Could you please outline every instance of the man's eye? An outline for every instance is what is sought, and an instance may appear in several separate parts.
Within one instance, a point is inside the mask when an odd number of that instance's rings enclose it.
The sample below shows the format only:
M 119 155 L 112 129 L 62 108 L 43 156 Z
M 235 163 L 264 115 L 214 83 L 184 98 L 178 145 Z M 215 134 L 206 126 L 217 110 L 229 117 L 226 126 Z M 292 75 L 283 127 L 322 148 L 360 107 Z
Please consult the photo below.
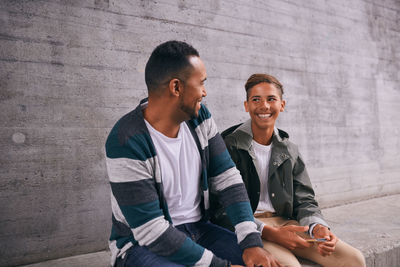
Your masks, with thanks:
M 276 101 L 276 99 L 274 98 L 269 98 L 268 100 L 269 102 Z
M 261 100 L 259 99 L 254 99 L 251 101 L 255 102 L 259 102 Z

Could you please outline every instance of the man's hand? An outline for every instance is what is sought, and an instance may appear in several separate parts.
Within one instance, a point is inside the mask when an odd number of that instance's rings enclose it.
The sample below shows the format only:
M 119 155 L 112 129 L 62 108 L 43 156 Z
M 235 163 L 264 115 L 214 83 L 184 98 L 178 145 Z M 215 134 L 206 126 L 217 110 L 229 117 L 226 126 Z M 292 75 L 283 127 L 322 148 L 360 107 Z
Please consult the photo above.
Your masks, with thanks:
M 256 267 L 260 266 L 267 267 L 284 267 L 277 260 L 274 256 L 264 249 L 259 247 L 251 247 L 251 248 L 244 249 L 242 258 L 247 267 Z
M 269 241 L 276 243 L 290 250 L 297 248 L 307 248 L 312 246 L 312 244 L 308 243 L 305 239 L 296 234 L 299 232 L 305 232 L 308 230 L 308 226 L 303 226 L 290 225 L 286 226 L 278 227 L 264 226 L 262 233 L 262 238 Z
M 313 230 L 313 234 L 315 238 L 324 238 L 329 241 L 323 242 L 318 244 L 318 252 L 323 256 L 328 256 L 332 254 L 334 252 L 336 244 L 338 240 L 336 236 L 326 227 L 322 225 L 319 224 L 315 226 Z

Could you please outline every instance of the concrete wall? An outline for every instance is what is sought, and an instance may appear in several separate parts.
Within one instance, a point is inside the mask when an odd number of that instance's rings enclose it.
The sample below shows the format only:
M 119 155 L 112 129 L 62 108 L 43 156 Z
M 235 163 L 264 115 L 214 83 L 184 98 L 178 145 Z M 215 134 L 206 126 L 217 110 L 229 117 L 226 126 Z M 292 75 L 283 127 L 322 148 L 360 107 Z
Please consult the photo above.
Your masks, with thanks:
M 205 100 L 221 130 L 246 119 L 248 115 L 243 111 L 244 83 L 251 73 L 262 72 L 273 74 L 281 80 L 286 89 L 287 109 L 280 117 L 279 127 L 289 132 L 292 140 L 298 143 L 306 162 L 321 205 L 329 206 L 371 197 L 400 192 L 400 33 L 400 2 L 396 0 L 317 1 L 273 0 L 266 1 L 256 0 L 197 1 L 193 0 L 123 1 L 96 0 L 76 1 L 0 1 L 0 265 L 7 266 L 105 249 L 110 227 L 109 191 L 104 158 L 104 141 L 110 129 L 118 118 L 135 107 L 140 99 L 146 96 L 144 68 L 152 49 L 161 42 L 172 39 L 186 40 L 199 50 L 208 70 L 208 96 Z

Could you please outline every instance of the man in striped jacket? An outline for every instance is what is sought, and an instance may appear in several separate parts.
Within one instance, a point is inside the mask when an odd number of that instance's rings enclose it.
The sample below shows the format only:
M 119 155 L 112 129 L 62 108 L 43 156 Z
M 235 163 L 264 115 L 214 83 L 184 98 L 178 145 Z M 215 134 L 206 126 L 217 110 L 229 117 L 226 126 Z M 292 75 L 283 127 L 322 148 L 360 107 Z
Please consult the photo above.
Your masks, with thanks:
M 111 130 L 106 143 L 107 169 L 111 186 L 112 220 L 113 224 L 110 240 L 110 247 L 112 254 L 111 265 L 116 266 L 228 266 L 232 264 L 252 266 L 281 266 L 272 255 L 263 249 L 259 230 L 255 224 L 245 187 L 208 110 L 200 102 L 207 95 L 204 86 L 206 71 L 197 51 L 191 46 L 183 42 L 169 41 L 158 46 L 153 52 L 146 65 L 145 76 L 148 93 L 148 98 L 141 101 L 137 108 L 121 118 Z M 236 235 L 208 221 L 210 194 L 217 195 L 235 229 Z

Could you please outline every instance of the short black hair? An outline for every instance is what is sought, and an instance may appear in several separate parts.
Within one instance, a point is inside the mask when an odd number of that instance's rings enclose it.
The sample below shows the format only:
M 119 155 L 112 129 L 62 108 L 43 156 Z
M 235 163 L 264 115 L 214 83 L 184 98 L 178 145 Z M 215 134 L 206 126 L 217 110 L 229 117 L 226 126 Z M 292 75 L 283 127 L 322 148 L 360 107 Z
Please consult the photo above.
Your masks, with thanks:
M 149 93 L 155 91 L 164 83 L 168 82 L 174 78 L 178 78 L 184 82 L 188 77 L 192 66 L 189 60 L 190 55 L 199 57 L 198 51 L 190 45 L 181 41 L 171 40 L 157 46 L 152 53 L 146 65 L 145 72 L 145 80 Z

